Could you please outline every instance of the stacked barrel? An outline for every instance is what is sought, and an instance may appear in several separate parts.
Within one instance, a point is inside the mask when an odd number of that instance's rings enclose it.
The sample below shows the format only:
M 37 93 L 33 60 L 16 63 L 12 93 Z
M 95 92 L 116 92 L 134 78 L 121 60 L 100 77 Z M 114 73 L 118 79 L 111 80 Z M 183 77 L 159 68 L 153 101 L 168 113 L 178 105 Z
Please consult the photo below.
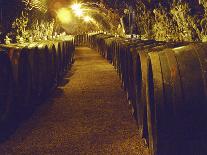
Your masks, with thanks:
M 59 85 L 63 77 L 67 71 L 70 67 L 73 61 L 74 48 L 74 44 L 72 39 L 65 39 L 67 40 L 47 41 L 38 43 L 19 45 L 16 44 L 12 45 L 0 45 L 0 125 L 3 125 L 8 122 L 10 118 L 14 116 L 19 117 L 23 116 L 31 110 L 40 103 L 40 101 L 50 94 L 51 91 Z
M 75 43 L 75 45 L 79 46 L 83 46 L 88 45 L 87 42 L 88 44 L 88 39 L 89 39 L 87 34 L 78 34 L 80 35 L 76 35 L 74 39 Z
M 126 90 L 129 102 L 132 112 L 142 136 L 145 139 L 150 151 L 150 155 L 200 154 L 205 155 L 207 151 L 204 147 L 200 149 L 198 145 L 204 145 L 200 141 L 206 140 L 207 136 L 207 85 L 207 43 L 196 43 L 160 42 L 153 40 L 147 40 L 129 39 L 103 34 L 88 34 L 88 41 L 91 47 L 97 50 L 114 65 L 121 80 L 124 90 Z M 195 139 L 197 141 L 196 145 L 191 141 L 195 142 Z

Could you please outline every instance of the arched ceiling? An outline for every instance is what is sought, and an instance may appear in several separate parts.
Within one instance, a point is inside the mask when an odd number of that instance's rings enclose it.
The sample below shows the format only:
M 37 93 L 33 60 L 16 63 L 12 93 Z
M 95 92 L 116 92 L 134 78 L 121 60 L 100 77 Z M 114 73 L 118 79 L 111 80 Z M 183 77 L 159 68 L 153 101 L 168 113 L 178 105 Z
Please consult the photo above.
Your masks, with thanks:
M 0 34 L 6 34 L 12 30 L 11 26 L 13 21 L 18 17 L 21 16 L 21 12 L 23 8 L 29 8 L 30 12 L 30 21 L 43 21 L 41 20 L 51 21 L 51 17 L 56 18 L 59 22 L 57 27 L 61 27 L 70 33 L 77 33 L 80 31 L 84 32 L 92 30 L 103 30 L 116 32 L 116 31 L 120 26 L 120 17 L 129 17 L 129 15 L 124 15 L 124 9 L 132 10 L 130 16 L 133 15 L 134 23 L 133 27 L 138 30 L 136 34 L 144 35 L 148 38 L 154 38 L 163 36 L 163 39 L 169 38 L 174 41 L 174 35 L 175 33 L 179 40 L 190 40 L 185 36 L 184 32 L 188 32 L 188 36 L 198 36 L 200 40 L 207 34 L 205 21 L 207 17 L 207 0 L 0 0 L 0 10 L 2 15 L 0 17 Z M 72 15 L 69 23 L 62 23 L 57 17 L 59 10 L 65 8 L 71 11 L 70 6 L 75 3 L 84 3 L 83 7 L 89 10 L 85 15 L 93 18 L 92 22 L 84 22 L 84 18 L 78 18 Z M 128 29 L 130 24 L 126 22 Z M 63 17 L 67 19 L 67 14 Z M 186 17 L 181 20 L 182 16 Z M 14 11 L 7 11 L 12 10 Z
M 120 18 L 119 13 L 115 11 L 106 5 L 107 4 L 103 2 L 91 1 L 77 1 L 57 0 L 51 0 L 48 4 L 48 9 L 50 13 L 54 16 L 57 16 L 58 11 L 62 8 L 66 8 L 71 10 L 71 5 L 73 5 L 76 1 L 76 3 L 80 3 L 82 4 L 82 8 L 84 12 L 84 16 L 89 16 L 93 18 L 93 22 L 89 22 L 85 23 L 84 24 L 83 19 L 74 17 L 76 16 L 70 16 L 73 18 L 70 22 L 66 23 L 60 24 L 67 32 L 72 33 L 76 33 L 81 30 L 85 31 L 96 30 L 96 29 L 101 30 L 112 31 L 117 28 L 118 24 L 119 24 Z

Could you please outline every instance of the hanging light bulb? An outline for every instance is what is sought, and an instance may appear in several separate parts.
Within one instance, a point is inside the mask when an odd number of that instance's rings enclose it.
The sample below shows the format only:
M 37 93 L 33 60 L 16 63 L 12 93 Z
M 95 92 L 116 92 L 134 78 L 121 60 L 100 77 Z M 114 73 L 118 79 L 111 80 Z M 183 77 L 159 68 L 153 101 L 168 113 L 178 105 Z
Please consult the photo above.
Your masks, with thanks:
M 80 10 L 81 8 L 81 3 L 76 3 L 71 6 L 72 10 L 77 11 L 75 10 Z
M 79 17 L 83 16 L 83 9 L 81 8 L 82 4 L 80 3 L 76 3 L 71 6 L 71 7 L 75 15 Z

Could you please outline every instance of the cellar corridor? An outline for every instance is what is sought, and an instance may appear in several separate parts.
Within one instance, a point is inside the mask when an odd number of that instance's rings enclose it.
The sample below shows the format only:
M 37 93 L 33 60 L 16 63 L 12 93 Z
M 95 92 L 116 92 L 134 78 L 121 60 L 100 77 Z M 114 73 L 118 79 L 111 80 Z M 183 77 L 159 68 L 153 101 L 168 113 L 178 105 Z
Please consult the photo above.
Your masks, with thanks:
M 138 130 L 128 108 L 128 102 L 126 98 L 126 94 L 120 86 L 121 84 L 116 72 L 112 65 L 110 64 L 97 52 L 85 47 L 77 47 L 75 54 L 75 62 L 65 78 L 63 83 L 44 104 L 38 107 L 31 117 L 19 126 L 15 133 L 11 135 L 9 139 L 2 143 L 0 143 L 0 154 L 132 154 L 147 155 L 148 153 L 143 141 L 138 134 L 137 130 Z

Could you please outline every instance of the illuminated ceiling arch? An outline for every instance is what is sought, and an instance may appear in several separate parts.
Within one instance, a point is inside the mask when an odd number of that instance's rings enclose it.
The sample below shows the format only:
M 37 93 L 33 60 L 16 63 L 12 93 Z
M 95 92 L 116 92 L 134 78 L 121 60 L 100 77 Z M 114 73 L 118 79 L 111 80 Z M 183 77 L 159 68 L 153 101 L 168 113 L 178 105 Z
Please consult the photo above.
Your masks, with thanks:
M 97 29 L 105 31 L 115 31 L 115 28 L 116 30 L 119 24 L 120 20 L 120 16 L 111 9 L 106 8 L 102 3 L 88 2 L 85 3 L 81 3 L 82 11 L 80 10 L 76 10 L 75 14 L 79 17 L 74 18 L 74 16 L 73 15 L 72 25 L 70 22 L 66 23 L 61 23 L 61 26 L 68 31 L 72 31 L 76 28 L 80 30 L 85 29 L 85 28 L 87 25 L 94 29 L 94 25 Z M 84 11 L 84 16 L 87 16 L 93 19 L 92 22 L 84 23 L 85 19 L 81 17 L 83 13 Z M 74 9 L 72 8 L 71 7 L 71 5 L 65 5 L 64 8 L 66 8 L 65 6 L 69 7 L 67 8 L 70 9 Z M 60 11 L 56 11 L 56 13 L 58 16 L 58 12 Z M 73 8 L 79 7 L 81 6 L 76 6 Z M 68 16 L 70 16 L 69 14 L 68 12 Z M 59 9 L 60 10 L 63 8 Z

